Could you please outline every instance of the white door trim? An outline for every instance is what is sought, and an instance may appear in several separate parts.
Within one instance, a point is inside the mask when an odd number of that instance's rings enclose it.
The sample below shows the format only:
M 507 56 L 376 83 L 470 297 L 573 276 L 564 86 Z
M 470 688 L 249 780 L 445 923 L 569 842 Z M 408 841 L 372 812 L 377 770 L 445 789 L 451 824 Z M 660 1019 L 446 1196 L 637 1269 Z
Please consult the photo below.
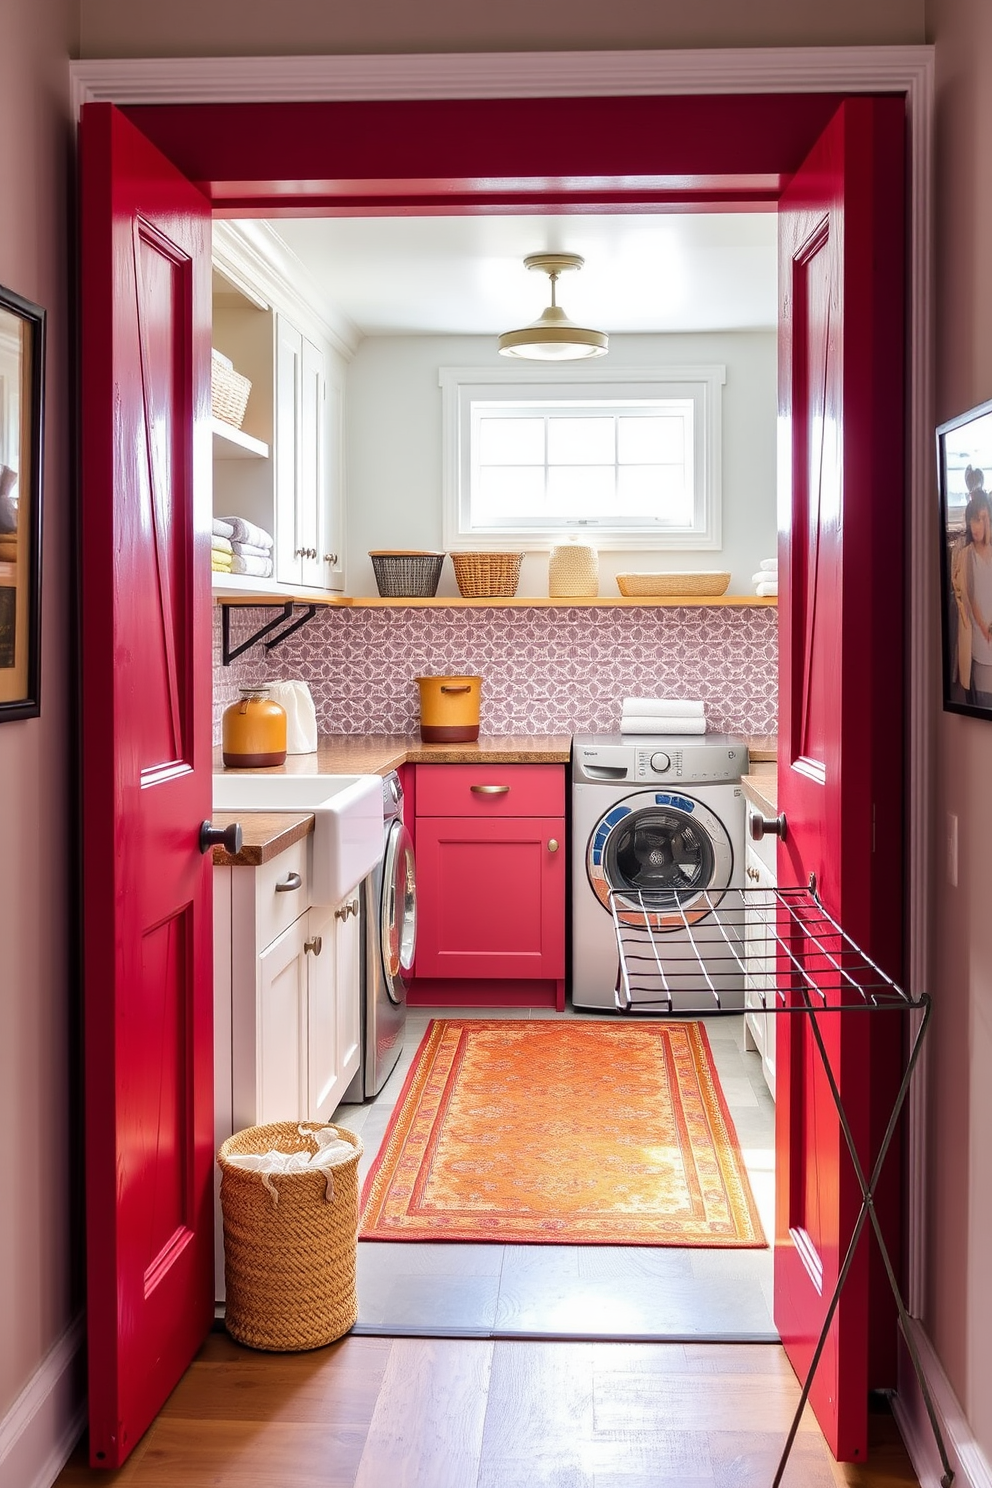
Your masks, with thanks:
M 929 987 L 930 945 L 928 917 L 932 825 L 931 784 L 938 619 L 936 573 L 932 557 L 933 507 L 932 134 L 935 56 L 930 45 L 647 51 L 563 52 L 79 60 L 70 64 L 73 109 L 92 101 L 137 104 L 659 95 L 780 92 L 905 93 L 909 150 L 908 189 L 908 371 L 907 402 L 909 497 L 907 572 L 908 707 L 909 737 L 906 810 L 909 873 L 906 908 L 908 931 L 906 982 L 915 994 Z M 908 1203 L 909 1310 L 917 1315 L 923 1305 L 927 1071 L 923 1062 L 911 1096 Z

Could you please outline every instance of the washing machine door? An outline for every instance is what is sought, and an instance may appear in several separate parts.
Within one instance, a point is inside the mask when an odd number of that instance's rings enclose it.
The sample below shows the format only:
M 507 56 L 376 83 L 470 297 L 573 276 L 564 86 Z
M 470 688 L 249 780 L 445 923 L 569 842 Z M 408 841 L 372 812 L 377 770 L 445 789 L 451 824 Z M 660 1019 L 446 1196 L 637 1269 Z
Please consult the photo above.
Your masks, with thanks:
M 641 909 L 650 906 L 652 924 L 660 930 L 679 929 L 709 913 L 710 904 L 701 897 L 705 891 L 723 891 L 730 885 L 734 864 L 732 841 L 722 821 L 707 805 L 687 792 L 642 791 L 625 798 L 603 813 L 587 844 L 587 875 L 599 901 L 612 913 L 610 893 L 619 894 L 619 908 Z
M 408 982 L 413 966 L 416 938 L 416 879 L 412 837 L 401 820 L 394 820 L 387 834 L 382 867 L 382 890 L 380 904 L 380 941 L 382 965 L 385 986 L 391 1001 L 398 1005 L 405 1002 Z

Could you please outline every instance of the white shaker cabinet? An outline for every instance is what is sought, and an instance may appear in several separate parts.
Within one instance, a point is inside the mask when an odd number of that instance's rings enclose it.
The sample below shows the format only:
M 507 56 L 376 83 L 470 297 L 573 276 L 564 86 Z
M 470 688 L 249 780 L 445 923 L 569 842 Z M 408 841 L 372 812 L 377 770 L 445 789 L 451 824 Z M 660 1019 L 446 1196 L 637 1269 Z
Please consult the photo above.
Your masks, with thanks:
M 214 588 L 223 592 L 241 587 L 343 591 L 343 373 L 317 322 L 310 324 L 299 312 L 300 306 L 280 304 L 278 282 L 269 280 L 250 289 L 243 277 L 235 283 L 225 278 L 225 265 L 214 264 L 213 343 L 252 384 L 241 434 L 214 421 L 214 514 L 240 515 L 274 535 L 274 574 L 266 580 L 214 574 Z
M 777 883 L 776 864 L 777 837 L 768 835 L 755 842 L 751 836 L 751 818 L 761 814 L 751 802 L 747 803 L 745 865 L 746 901 L 744 934 L 747 953 L 747 971 L 745 1001 L 745 1046 L 760 1053 L 764 1080 L 773 1098 L 775 1094 L 777 1015 L 758 1010 L 774 1004 L 776 961 L 771 935 L 776 916 L 774 895 L 756 891 L 774 889 Z

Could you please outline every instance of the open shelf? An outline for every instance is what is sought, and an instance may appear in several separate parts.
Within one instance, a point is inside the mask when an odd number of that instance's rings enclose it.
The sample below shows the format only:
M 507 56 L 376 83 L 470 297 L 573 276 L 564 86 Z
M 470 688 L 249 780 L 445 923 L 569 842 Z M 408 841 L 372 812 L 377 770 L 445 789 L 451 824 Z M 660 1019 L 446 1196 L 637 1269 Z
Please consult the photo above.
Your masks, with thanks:
M 264 442 L 221 420 L 213 418 L 211 422 L 213 437 L 213 454 L 215 459 L 267 459 L 269 455 L 269 446 Z
M 588 608 L 599 607 L 618 608 L 641 607 L 771 607 L 777 606 L 777 599 L 745 595 L 733 596 L 650 596 L 626 597 L 614 596 L 550 598 L 546 596 L 523 596 L 488 598 L 439 597 L 429 598 L 385 598 L 374 596 L 354 596 L 348 602 L 355 607 L 393 607 L 438 608 L 445 607 L 486 608 L 527 607 Z

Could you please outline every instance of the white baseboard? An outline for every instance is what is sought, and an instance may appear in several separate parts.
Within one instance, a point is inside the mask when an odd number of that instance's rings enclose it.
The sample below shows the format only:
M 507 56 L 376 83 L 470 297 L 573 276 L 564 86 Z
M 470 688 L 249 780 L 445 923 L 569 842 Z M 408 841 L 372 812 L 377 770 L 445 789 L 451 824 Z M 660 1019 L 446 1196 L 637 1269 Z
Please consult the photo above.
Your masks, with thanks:
M 50 1350 L 0 1423 L 0 1488 L 50 1488 L 67 1461 L 84 1428 L 86 1415 L 84 1321 L 80 1313 Z
M 931 1343 L 919 1322 L 912 1321 L 914 1343 L 918 1351 L 949 1460 L 954 1472 L 953 1488 L 992 1488 L 992 1467 L 974 1437 L 965 1415 Z M 939 1488 L 943 1469 L 921 1390 L 905 1343 L 900 1341 L 899 1388 L 892 1402 L 894 1414 L 922 1488 Z

